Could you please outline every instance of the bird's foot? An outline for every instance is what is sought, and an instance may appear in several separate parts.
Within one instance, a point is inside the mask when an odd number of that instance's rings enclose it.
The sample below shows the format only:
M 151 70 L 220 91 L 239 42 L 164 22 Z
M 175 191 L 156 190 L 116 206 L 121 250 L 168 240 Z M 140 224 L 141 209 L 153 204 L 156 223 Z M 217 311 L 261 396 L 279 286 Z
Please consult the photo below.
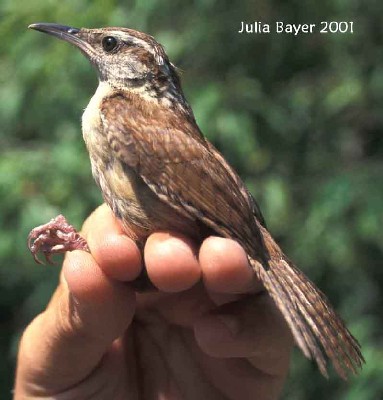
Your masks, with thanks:
M 64 216 L 59 215 L 45 224 L 32 229 L 28 237 L 28 246 L 36 262 L 41 264 L 43 263 L 38 257 L 39 252 L 43 253 L 47 262 L 51 264 L 53 263 L 51 259 L 52 254 L 56 254 L 63 253 L 67 251 L 79 250 L 90 251 L 86 240 L 78 233 L 74 227 L 67 222 Z

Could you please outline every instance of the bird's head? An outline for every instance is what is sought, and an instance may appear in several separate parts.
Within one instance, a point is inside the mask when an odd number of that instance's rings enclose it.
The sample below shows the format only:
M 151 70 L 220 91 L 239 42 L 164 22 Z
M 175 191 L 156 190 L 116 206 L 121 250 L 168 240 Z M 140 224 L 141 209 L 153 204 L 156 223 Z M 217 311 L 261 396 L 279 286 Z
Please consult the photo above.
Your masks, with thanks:
M 173 92 L 181 92 L 178 76 L 174 67 L 170 62 L 162 46 L 152 36 L 131 29 L 112 27 L 96 29 L 77 28 L 49 23 L 36 23 L 29 26 L 29 28 L 46 33 L 68 42 L 80 49 L 96 68 L 101 81 L 106 81 L 112 86 L 119 89 L 136 90 L 142 89 L 148 94 L 155 97 L 169 95 Z

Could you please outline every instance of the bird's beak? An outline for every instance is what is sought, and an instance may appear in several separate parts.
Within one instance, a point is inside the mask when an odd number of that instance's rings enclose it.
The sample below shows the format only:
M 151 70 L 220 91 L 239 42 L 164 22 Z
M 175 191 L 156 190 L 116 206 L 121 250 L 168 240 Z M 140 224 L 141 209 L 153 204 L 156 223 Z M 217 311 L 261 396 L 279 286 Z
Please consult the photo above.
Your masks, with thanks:
M 73 44 L 85 53 L 89 55 L 91 54 L 93 49 L 88 42 L 81 38 L 81 29 L 76 28 L 53 23 L 35 23 L 28 26 L 29 29 L 31 29 L 46 33 L 55 37 Z

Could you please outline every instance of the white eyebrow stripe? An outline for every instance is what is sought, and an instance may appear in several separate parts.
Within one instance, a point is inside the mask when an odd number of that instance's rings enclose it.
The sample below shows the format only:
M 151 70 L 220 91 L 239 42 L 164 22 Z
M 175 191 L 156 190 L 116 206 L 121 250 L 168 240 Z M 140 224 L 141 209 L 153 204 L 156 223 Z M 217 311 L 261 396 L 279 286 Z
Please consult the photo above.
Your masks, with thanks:
M 139 46 L 144 48 L 150 52 L 153 53 L 153 48 L 147 42 L 143 40 L 132 36 L 128 36 L 128 41 L 134 44 L 140 45 Z
M 154 54 L 154 52 L 152 46 L 150 45 L 145 41 L 134 36 L 130 35 L 126 33 L 121 33 L 121 31 L 110 31 L 110 34 L 113 35 L 122 40 L 126 39 L 128 41 L 134 44 L 136 44 L 144 48 L 153 54 Z
M 122 35 L 120 31 L 113 31 L 109 32 L 113 35 L 114 35 L 124 41 L 124 39 L 127 41 L 137 45 L 143 48 L 152 54 L 155 58 L 158 64 L 163 64 L 164 62 L 163 57 L 159 54 L 158 53 L 154 47 L 146 42 L 146 41 L 131 35 L 127 34 L 123 34 Z

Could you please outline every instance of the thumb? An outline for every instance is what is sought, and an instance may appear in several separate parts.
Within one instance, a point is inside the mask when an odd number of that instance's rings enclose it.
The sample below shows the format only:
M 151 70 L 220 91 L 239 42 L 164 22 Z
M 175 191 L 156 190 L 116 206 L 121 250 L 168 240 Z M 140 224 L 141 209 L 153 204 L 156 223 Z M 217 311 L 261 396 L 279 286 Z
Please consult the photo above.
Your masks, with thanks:
M 26 330 L 21 341 L 20 346 L 16 386 L 18 382 L 31 386 L 37 387 L 48 393 L 55 393 L 66 389 L 82 381 L 97 367 L 116 339 L 122 336 L 132 321 L 135 309 L 135 295 L 132 289 L 122 282 L 110 279 L 103 272 L 91 254 L 80 251 L 75 251 L 67 254 L 63 267 L 63 272 L 60 284 L 46 310 L 36 318 Z

